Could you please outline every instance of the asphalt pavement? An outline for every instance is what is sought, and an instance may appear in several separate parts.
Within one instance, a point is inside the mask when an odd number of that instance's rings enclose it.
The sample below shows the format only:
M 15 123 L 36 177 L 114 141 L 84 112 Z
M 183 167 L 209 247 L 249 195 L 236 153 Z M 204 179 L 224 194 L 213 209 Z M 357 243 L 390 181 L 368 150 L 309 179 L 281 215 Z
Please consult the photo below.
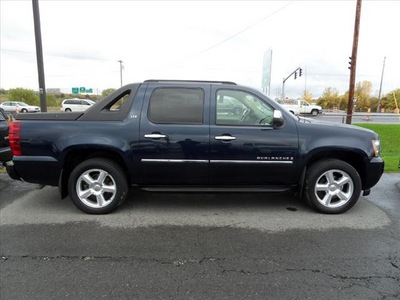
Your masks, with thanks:
M 13 181 L 5 174 L 0 174 L 0 221 L 0 299 L 276 299 L 400 299 L 400 173 L 384 175 L 368 197 L 364 197 L 347 213 L 340 215 L 324 215 L 316 213 L 290 194 L 238 193 L 174 194 L 133 192 L 125 203 L 113 214 L 98 216 L 84 214 L 73 206 L 69 198 L 60 201 L 57 188 L 47 187 L 39 189 L 35 185 Z

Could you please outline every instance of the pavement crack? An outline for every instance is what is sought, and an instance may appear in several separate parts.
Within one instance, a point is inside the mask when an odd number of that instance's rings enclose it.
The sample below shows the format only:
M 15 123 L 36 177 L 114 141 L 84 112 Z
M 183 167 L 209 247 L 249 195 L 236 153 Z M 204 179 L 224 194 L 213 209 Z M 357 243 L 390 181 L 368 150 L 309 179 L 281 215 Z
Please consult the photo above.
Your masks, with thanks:
M 399 270 L 400 270 L 400 267 L 394 263 L 392 262 L 390 262 L 393 267 Z

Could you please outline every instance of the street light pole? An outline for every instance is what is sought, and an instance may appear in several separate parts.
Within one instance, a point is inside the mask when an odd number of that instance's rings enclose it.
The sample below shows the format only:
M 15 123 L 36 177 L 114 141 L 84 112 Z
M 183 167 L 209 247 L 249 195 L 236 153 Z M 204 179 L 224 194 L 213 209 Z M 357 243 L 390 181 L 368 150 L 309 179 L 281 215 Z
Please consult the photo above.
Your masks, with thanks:
M 298 78 L 299 77 L 303 76 L 302 75 L 302 69 L 299 67 L 293 71 L 290 75 L 283 79 L 282 86 L 282 100 L 284 100 L 285 96 L 285 82 L 293 75 L 295 75 L 295 79 L 297 79 L 297 72 L 299 72 Z
M 380 112 L 381 97 L 382 85 L 384 74 L 385 64 L 386 56 L 385 56 L 383 61 L 383 65 L 381 77 L 379 93 L 378 97 L 378 101 L 377 112 Z
M 122 66 L 123 61 L 121 60 L 117 61 L 120 63 L 120 83 L 122 88 L 123 83 L 122 76 L 123 64 Z

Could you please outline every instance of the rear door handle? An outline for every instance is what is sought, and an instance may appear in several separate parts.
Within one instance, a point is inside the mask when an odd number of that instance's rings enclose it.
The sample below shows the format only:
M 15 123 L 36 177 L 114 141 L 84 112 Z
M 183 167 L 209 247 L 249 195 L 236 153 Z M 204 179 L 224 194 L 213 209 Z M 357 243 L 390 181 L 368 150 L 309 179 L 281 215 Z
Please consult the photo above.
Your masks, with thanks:
M 166 135 L 161 134 L 157 133 L 153 133 L 151 134 L 145 134 L 144 136 L 145 138 L 154 139 L 166 138 Z
M 229 141 L 236 140 L 236 137 L 232 136 L 224 135 L 220 136 L 215 136 L 215 140 L 225 141 Z

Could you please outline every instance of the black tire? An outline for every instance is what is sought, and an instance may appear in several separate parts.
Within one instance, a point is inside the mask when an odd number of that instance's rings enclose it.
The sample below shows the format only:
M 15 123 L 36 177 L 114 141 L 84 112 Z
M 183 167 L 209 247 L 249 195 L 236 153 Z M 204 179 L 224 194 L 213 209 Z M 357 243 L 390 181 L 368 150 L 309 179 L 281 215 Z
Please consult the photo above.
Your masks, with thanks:
M 329 214 L 339 214 L 345 212 L 355 205 L 359 198 L 361 193 L 361 180 L 357 171 L 349 164 L 343 161 L 335 159 L 328 159 L 319 161 L 310 166 L 306 173 L 305 182 L 305 187 L 304 191 L 306 199 L 309 205 L 319 212 Z
M 313 109 L 315 110 L 312 110 L 311 114 L 314 116 L 317 116 L 319 112 L 320 111 Z
M 102 158 L 94 158 L 85 161 L 76 166 L 70 175 L 68 182 L 68 192 L 74 204 L 83 211 L 90 214 L 106 214 L 115 210 L 126 199 L 128 192 L 128 185 L 125 174 L 121 167 L 117 164 L 110 160 Z
M 70 112 L 73 111 L 69 108 L 66 108 L 65 111 L 66 112 Z
M 21 113 L 27 113 L 28 112 L 27 109 L 23 109 L 22 108 Z

